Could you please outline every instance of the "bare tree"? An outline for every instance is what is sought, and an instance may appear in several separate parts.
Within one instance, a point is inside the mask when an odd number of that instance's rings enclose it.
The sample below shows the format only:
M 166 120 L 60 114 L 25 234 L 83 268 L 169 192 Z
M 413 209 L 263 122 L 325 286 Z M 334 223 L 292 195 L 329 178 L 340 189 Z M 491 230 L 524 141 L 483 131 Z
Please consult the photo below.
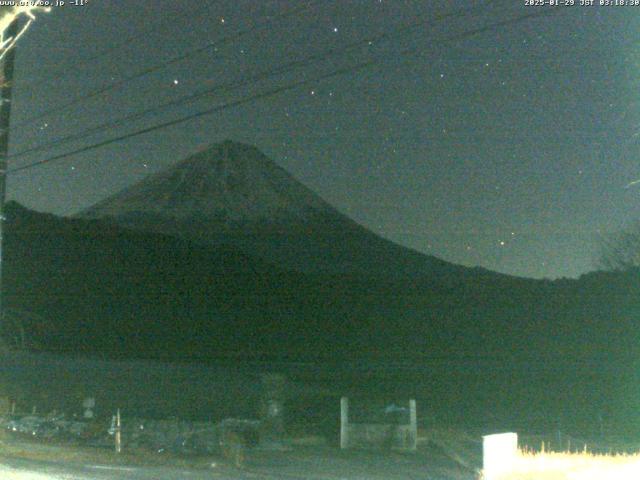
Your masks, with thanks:
M 48 323 L 46 319 L 32 312 L 11 308 L 5 308 L 3 312 L 3 320 L 0 335 L 4 341 L 5 347 L 14 350 L 21 350 L 36 349 L 40 347 L 37 337 L 45 331 L 48 327 Z
M 598 266 L 606 270 L 620 270 L 624 271 L 640 267 L 640 221 L 631 227 L 614 234 L 610 234 L 600 238 L 600 249 L 598 261 Z

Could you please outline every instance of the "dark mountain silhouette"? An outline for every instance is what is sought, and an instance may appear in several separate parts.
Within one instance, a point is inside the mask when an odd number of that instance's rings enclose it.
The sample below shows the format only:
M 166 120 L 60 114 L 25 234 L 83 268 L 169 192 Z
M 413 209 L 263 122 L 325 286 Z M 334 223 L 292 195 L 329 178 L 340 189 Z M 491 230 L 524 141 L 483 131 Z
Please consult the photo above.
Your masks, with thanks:
M 210 246 L 171 236 L 129 230 L 103 221 L 63 218 L 33 212 L 14 203 L 7 205 L 6 253 L 4 294 L 7 306 L 46 320 L 43 325 L 29 325 L 27 330 L 36 342 L 48 350 L 102 352 L 115 355 L 180 358 L 212 358 L 220 356 L 339 357 L 374 356 L 417 359 L 426 356 L 495 356 L 512 358 L 579 357 L 608 354 L 623 355 L 637 352 L 634 331 L 639 304 L 637 272 L 591 274 L 580 279 L 554 282 L 485 275 L 468 268 L 466 275 L 416 279 L 375 279 L 353 275 L 308 274 L 286 270 L 228 246 Z
M 111 351 L 129 355 L 214 357 L 218 355 L 345 356 L 373 355 L 410 356 L 437 355 L 580 356 L 604 353 L 625 354 L 635 349 L 632 339 L 638 284 L 635 272 L 588 275 L 578 281 L 539 281 L 512 277 L 476 268 L 465 268 L 401 247 L 376 235 L 347 218 L 251 146 L 226 141 L 201 152 L 101 202 L 71 220 L 32 212 L 14 204 L 8 210 L 6 288 L 10 306 L 27 310 L 50 320 L 48 332 L 32 331 L 47 348 Z
M 80 214 L 81 218 L 108 220 L 128 228 L 165 234 L 214 245 L 227 244 L 285 268 L 314 273 L 344 273 L 391 277 L 423 275 L 434 277 L 463 274 L 466 269 L 400 246 L 378 236 L 345 216 L 295 179 L 254 147 L 226 140 L 190 157 L 100 202 Z
M 3 302 L 12 312 L 26 312 L 22 326 L 30 344 L 52 352 L 189 361 L 272 359 L 315 361 L 302 379 L 346 388 L 356 381 L 366 393 L 369 384 L 399 389 L 418 398 L 431 398 L 431 406 L 448 413 L 450 404 L 473 406 L 473 410 L 452 412 L 474 422 L 489 412 L 497 418 L 522 419 L 522 413 L 554 423 L 557 418 L 591 427 L 597 415 L 610 410 L 625 429 L 635 417 L 638 348 L 636 319 L 640 310 L 640 285 L 638 271 L 589 274 L 578 280 L 538 281 L 491 274 L 474 269 L 443 276 L 372 277 L 355 274 L 312 274 L 288 270 L 241 252 L 236 247 L 193 242 L 180 237 L 130 230 L 102 220 L 67 219 L 34 212 L 13 203 L 7 205 Z M 5 338 L 14 335 L 15 323 L 2 322 Z
M 13 203 L 7 205 L 2 304 L 13 312 L 27 312 L 16 321 L 1 323 L 4 337 L 27 337 L 27 343 L 49 351 L 125 358 L 140 357 L 175 360 L 270 359 L 315 361 L 302 379 L 331 385 L 337 391 L 358 382 L 365 393 L 372 385 L 428 400 L 426 408 L 449 415 L 452 405 L 468 405 L 455 414 L 471 420 L 493 415 L 518 422 L 526 411 L 532 424 L 555 425 L 558 418 L 592 428 L 593 419 L 608 410 L 621 428 L 633 425 L 637 400 L 637 320 L 640 309 L 639 271 L 593 273 L 576 280 L 545 281 L 516 278 L 476 268 L 459 267 L 386 241 L 345 217 L 252 147 L 226 142 L 192 157 L 94 206 L 76 219 L 37 213 Z

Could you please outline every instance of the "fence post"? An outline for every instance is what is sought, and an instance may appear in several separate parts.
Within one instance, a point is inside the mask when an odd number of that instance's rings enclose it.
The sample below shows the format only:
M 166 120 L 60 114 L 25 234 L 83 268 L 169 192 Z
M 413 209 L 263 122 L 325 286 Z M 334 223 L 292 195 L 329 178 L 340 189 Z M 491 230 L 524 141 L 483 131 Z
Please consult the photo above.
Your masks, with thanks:
M 261 422 L 260 442 L 263 447 L 277 448 L 281 447 L 284 439 L 284 408 L 286 393 L 286 378 L 283 374 L 267 373 L 262 375 L 262 387 L 260 411 Z
M 416 399 L 410 399 L 409 401 L 410 429 L 411 441 L 408 447 L 411 450 L 417 450 L 417 422 Z
M 120 409 L 117 409 L 116 417 L 115 434 L 115 449 L 116 453 L 120 454 L 122 450 L 121 433 L 121 420 Z
M 514 468 L 518 454 L 517 445 L 517 433 L 503 433 L 483 436 L 483 480 L 492 480 L 500 478 Z
M 83 410 L 83 418 L 88 420 L 94 418 L 95 398 L 93 397 L 85 397 L 83 400 L 82 404 Z
M 347 397 L 342 397 L 340 402 L 341 412 L 340 440 L 340 446 L 342 450 L 348 448 L 349 438 L 349 401 Z
M 1 415 L 5 415 L 11 413 L 11 406 L 12 404 L 9 398 L 10 397 L 0 397 L 0 413 Z

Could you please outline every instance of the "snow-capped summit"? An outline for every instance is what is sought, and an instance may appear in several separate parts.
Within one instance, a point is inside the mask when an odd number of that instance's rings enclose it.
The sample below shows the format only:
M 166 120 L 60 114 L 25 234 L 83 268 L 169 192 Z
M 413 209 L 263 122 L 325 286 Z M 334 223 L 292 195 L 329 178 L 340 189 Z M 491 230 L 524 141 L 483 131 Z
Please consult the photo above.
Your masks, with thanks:
M 230 141 L 225 141 L 189 157 L 174 166 L 164 170 L 102 201 L 83 212 L 82 216 L 91 218 L 108 217 L 118 218 L 132 214 L 151 214 L 181 220 L 198 217 L 237 226 L 260 222 L 302 220 L 308 215 L 314 213 L 327 213 L 333 210 L 329 205 L 266 156 L 255 147 Z
M 297 180 L 253 146 L 225 141 L 189 157 L 100 202 L 81 213 L 79 217 L 108 220 L 132 229 L 157 232 L 207 244 L 227 244 L 284 267 L 308 272 L 341 273 L 393 276 L 399 274 L 428 274 L 448 273 L 456 266 L 400 246 L 373 233 L 341 213 Z

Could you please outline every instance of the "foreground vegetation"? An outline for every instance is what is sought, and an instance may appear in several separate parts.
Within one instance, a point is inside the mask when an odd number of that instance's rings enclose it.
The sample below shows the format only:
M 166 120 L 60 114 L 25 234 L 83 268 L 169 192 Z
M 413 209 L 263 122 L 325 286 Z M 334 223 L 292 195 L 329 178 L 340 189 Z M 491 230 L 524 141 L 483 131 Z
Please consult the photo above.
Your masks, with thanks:
M 599 480 L 603 479 L 614 480 L 635 480 L 640 478 L 640 454 L 622 454 L 604 455 L 587 452 L 576 453 L 558 452 L 536 452 L 520 451 L 509 473 L 488 480 Z

